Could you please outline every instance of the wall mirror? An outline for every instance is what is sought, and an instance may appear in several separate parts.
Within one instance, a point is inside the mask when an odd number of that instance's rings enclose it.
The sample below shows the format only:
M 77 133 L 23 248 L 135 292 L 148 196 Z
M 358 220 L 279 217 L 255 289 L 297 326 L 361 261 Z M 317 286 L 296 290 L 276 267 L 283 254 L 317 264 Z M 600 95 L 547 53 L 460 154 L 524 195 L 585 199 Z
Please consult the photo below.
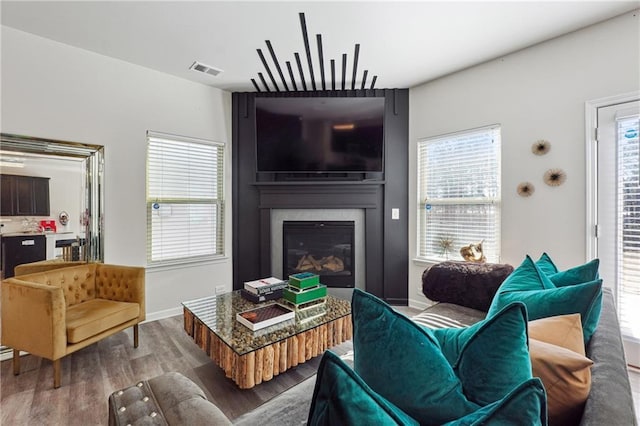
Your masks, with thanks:
M 57 189 L 63 192 L 77 192 L 77 196 L 68 209 L 68 219 L 84 238 L 84 247 L 82 259 L 91 262 L 104 262 L 104 231 L 103 227 L 104 207 L 104 146 L 1 133 L 0 138 L 0 166 L 2 173 L 11 174 L 21 168 L 29 166 L 34 167 L 60 168 L 73 169 L 77 176 L 78 184 L 68 188 L 64 187 Z M 64 179 L 51 180 L 50 185 L 68 185 L 68 181 Z M 59 212 L 51 210 L 51 217 L 58 218 Z

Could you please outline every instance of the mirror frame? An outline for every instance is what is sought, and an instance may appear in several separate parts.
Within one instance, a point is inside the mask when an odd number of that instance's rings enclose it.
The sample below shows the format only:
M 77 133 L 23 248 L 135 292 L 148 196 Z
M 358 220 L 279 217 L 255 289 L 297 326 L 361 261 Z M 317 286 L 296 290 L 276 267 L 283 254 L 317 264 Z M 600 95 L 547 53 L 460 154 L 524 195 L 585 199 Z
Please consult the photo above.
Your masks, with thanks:
M 85 241 L 84 260 L 88 262 L 104 262 L 104 146 L 26 136 L 4 133 L 0 133 L 0 150 L 41 155 L 55 157 L 85 158 L 86 175 L 84 201 L 85 212 L 83 220 L 83 224 L 85 231 Z

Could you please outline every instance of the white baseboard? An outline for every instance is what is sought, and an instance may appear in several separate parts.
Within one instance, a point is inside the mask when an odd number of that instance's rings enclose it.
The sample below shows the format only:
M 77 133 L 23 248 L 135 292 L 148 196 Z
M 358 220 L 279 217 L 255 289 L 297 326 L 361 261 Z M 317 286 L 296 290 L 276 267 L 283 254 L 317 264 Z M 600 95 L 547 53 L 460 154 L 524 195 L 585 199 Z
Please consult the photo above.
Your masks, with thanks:
M 147 313 L 145 321 L 143 323 L 154 321 L 167 318 L 174 316 L 183 314 L 183 309 L 181 305 L 177 307 L 151 313 Z

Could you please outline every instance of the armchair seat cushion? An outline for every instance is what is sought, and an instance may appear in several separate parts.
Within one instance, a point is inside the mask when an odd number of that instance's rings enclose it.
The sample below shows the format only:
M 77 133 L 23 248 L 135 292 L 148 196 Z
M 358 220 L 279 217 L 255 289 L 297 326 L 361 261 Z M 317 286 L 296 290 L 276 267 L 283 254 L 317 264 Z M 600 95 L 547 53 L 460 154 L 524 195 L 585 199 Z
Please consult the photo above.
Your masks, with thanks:
M 115 301 L 97 298 L 78 304 L 69 307 L 66 312 L 66 321 L 67 341 L 70 343 L 77 343 L 102 332 L 131 320 L 138 319 L 140 312 L 140 305 L 137 303 Z

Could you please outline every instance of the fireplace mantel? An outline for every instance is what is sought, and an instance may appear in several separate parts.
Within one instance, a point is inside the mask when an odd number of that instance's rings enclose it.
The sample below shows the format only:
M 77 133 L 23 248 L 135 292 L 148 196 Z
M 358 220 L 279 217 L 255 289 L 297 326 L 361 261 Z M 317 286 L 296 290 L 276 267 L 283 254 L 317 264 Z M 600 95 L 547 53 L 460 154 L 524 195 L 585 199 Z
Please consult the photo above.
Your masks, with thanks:
M 259 193 L 259 208 L 355 208 L 374 209 L 379 207 L 378 196 L 382 189 L 383 181 L 367 182 L 292 182 L 265 182 L 253 183 L 257 186 Z

